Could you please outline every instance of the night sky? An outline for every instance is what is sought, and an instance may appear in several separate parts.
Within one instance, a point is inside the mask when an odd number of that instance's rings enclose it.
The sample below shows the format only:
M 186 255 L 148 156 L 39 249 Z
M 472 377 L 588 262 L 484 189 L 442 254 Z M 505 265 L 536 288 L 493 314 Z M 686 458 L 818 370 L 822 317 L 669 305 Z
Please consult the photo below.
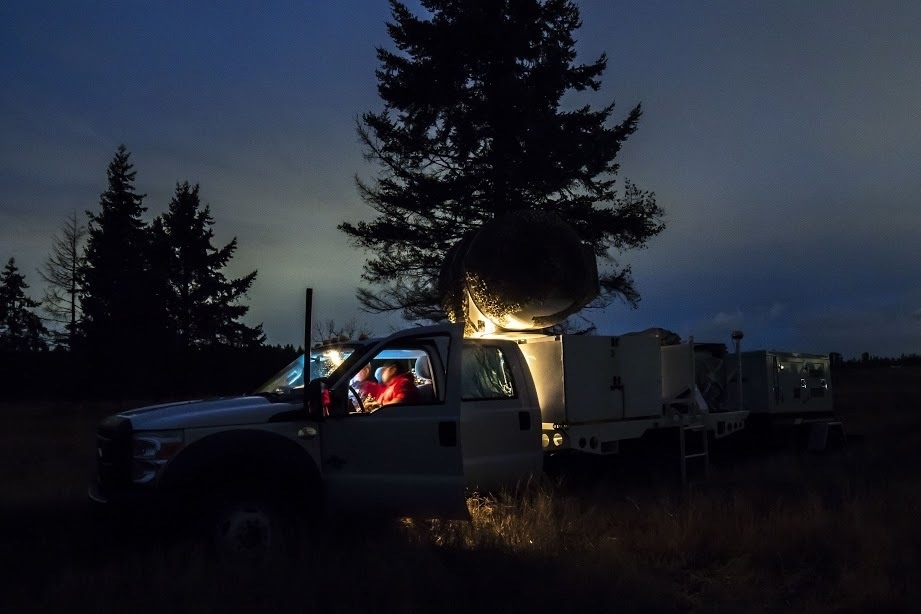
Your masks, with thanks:
M 615 334 L 659 325 L 698 339 L 728 341 L 730 329 L 744 328 L 747 346 L 843 354 L 921 352 L 921 1 L 681 1 L 581 1 L 584 26 L 577 34 L 582 61 L 606 51 L 610 61 L 601 92 L 567 102 L 618 103 L 618 120 L 638 101 L 645 108 L 640 127 L 621 152 L 621 175 L 656 193 L 669 227 L 644 250 L 625 254 L 643 298 L 636 311 L 620 304 L 590 315 L 602 333 Z M 303 289 L 315 287 L 315 316 L 340 320 L 355 314 L 381 335 L 401 321 L 360 314 L 354 295 L 364 258 L 334 226 L 371 215 L 354 188 L 353 175 L 370 178 L 378 169 L 364 160 L 354 129 L 355 117 L 377 108 L 375 46 L 389 44 L 385 27 L 389 9 L 384 1 L 166 2 L 43 2 L 7 0 L 0 8 L 0 261 L 14 255 L 38 299 L 42 287 L 36 272 L 70 211 L 96 210 L 107 166 L 120 142 L 129 147 L 150 218 L 165 210 L 177 181 L 199 182 L 222 243 L 237 235 L 240 246 L 229 272 L 239 275 L 258 268 L 248 321 L 264 323 L 270 343 L 298 343 L 303 337 Z

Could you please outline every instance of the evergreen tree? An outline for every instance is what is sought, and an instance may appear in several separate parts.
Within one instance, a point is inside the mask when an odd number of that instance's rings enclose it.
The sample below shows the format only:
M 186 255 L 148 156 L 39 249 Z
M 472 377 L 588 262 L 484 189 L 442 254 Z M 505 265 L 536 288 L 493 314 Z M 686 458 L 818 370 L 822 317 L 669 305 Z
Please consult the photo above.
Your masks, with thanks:
M 82 312 L 79 303 L 79 295 L 82 286 L 80 276 L 84 259 L 83 252 L 83 242 L 87 230 L 78 220 L 75 210 L 62 227 L 60 233 L 53 235 L 51 253 L 38 273 L 48 285 L 42 302 L 50 321 L 64 325 L 64 331 L 54 331 L 50 334 L 58 346 L 73 349 L 78 323 Z
M 156 291 L 150 264 L 150 230 L 140 216 L 147 210 L 142 204 L 144 195 L 136 193 L 134 182 L 136 174 L 130 161 L 130 154 L 122 144 L 107 169 L 108 189 L 100 195 L 100 209 L 98 213 L 87 211 L 89 219 L 86 253 L 82 271 L 81 301 L 83 309 L 82 327 L 88 347 L 105 352 L 121 349 L 152 351 L 163 341 L 163 307 Z
M 15 264 L 15 259 L 11 257 L 0 276 L 0 350 L 11 351 L 36 351 L 48 349 L 44 339 L 48 332 L 43 325 L 40 317 L 33 312 L 41 303 L 26 296 L 25 291 L 29 286 L 25 282 L 24 275 L 20 274 Z
M 630 248 L 640 248 L 665 227 L 653 194 L 626 181 L 620 193 L 615 187 L 616 157 L 624 141 L 635 132 L 642 110 L 637 104 L 620 123 L 611 123 L 614 103 L 596 110 L 587 105 L 565 111 L 560 105 L 565 94 L 598 89 L 608 61 L 604 55 L 588 65 L 576 63 L 574 32 L 581 26 L 578 8 L 570 0 L 420 0 L 429 15 L 417 17 L 402 2 L 391 0 L 392 21 L 387 28 L 397 50 L 378 49 L 378 91 L 385 105 L 382 111 L 363 114 L 357 128 L 369 159 L 382 167 L 372 183 L 357 181 L 362 199 L 379 214 L 369 221 L 339 224 L 357 246 L 372 252 L 362 278 L 379 289 L 360 288 L 358 298 L 369 312 L 401 311 L 410 319 L 442 318 L 436 280 L 446 252 L 466 232 L 507 211 L 533 209 L 557 212 L 602 259 L 602 304 L 618 296 L 635 305 L 639 298 L 628 267 L 618 262 L 616 255 Z
M 250 307 L 240 303 L 257 276 L 255 271 L 237 279 L 228 279 L 223 272 L 237 248 L 236 237 L 222 248 L 213 247 L 213 219 L 209 207 L 200 205 L 199 186 L 185 182 L 177 185 L 167 212 L 155 219 L 153 225 L 155 264 L 158 272 L 169 326 L 179 349 L 213 346 L 251 347 L 261 345 L 264 341 L 262 326 L 250 327 L 239 321 L 248 311 Z

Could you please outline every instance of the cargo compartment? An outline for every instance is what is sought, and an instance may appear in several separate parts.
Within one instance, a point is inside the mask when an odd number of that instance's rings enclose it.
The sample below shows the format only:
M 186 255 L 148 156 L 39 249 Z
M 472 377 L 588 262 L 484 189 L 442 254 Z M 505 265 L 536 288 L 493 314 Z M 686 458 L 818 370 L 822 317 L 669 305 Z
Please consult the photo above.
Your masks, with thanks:
M 540 404 L 543 422 L 570 425 L 661 416 L 662 412 L 661 388 L 662 384 L 662 370 L 659 341 L 657 337 L 639 336 L 596 336 L 565 335 L 556 337 L 530 338 L 519 342 L 534 380 Z

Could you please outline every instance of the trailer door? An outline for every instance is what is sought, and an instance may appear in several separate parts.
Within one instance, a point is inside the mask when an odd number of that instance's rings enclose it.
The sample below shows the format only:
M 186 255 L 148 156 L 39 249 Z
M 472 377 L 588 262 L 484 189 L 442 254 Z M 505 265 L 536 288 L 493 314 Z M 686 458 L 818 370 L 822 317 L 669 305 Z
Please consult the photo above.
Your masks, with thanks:
M 327 488 L 327 504 L 334 510 L 415 517 L 440 517 L 465 518 L 467 513 L 460 428 L 460 375 L 462 326 L 450 325 L 411 329 L 395 334 L 375 346 L 364 360 L 358 362 L 333 385 L 332 396 L 335 400 L 348 397 L 348 411 L 326 418 L 321 424 L 322 471 Z M 419 393 L 404 401 L 376 408 L 350 380 L 367 365 L 372 373 L 383 365 L 396 363 L 415 378 L 415 365 L 429 360 L 431 380 L 416 379 Z M 363 397 L 361 412 L 356 396 Z

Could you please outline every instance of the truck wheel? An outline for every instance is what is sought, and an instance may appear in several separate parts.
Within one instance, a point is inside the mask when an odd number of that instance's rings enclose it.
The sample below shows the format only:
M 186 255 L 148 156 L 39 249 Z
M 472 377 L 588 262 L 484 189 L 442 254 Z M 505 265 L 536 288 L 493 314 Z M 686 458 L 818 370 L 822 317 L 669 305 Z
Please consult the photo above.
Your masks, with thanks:
M 232 563 L 255 564 L 264 563 L 277 557 L 285 551 L 287 546 L 293 545 L 296 525 L 290 515 L 286 513 L 282 506 L 265 496 L 230 496 L 222 498 L 211 516 L 212 540 L 215 552 L 219 559 Z

